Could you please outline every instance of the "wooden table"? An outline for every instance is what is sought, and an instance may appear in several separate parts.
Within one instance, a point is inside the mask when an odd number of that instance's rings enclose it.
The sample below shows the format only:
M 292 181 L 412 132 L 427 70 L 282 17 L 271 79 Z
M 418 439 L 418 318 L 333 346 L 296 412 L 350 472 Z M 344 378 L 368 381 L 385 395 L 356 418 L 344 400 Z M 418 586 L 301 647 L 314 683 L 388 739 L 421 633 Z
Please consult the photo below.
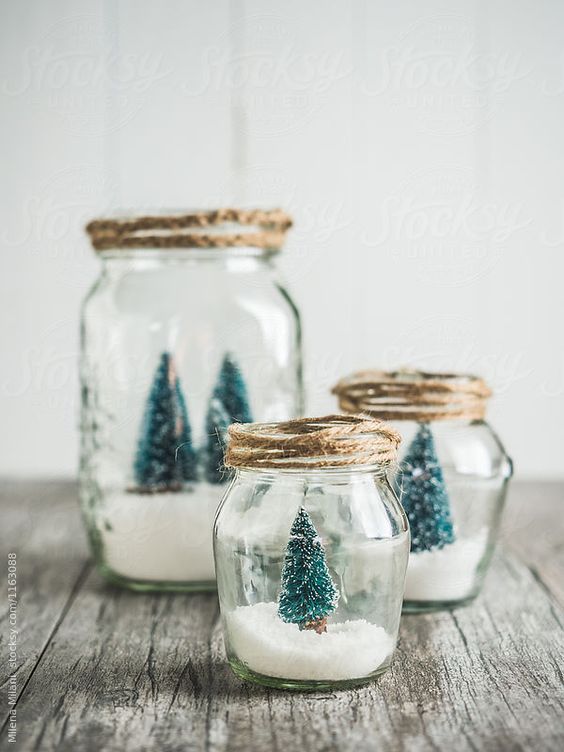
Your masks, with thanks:
M 438 614 L 403 616 L 398 650 L 390 672 L 369 687 L 329 694 L 295 694 L 246 685 L 234 677 L 225 663 L 215 595 L 141 595 L 109 587 L 100 580 L 89 559 L 77 509 L 75 485 L 69 482 L 5 482 L 0 496 L 2 551 L 5 583 L 9 551 L 17 555 L 17 668 L 15 674 L 7 659 L 11 625 L 5 594 L 2 605 L 1 670 L 3 727 L 0 749 L 39 750 L 157 750 L 161 752 L 209 750 L 307 752 L 386 750 L 479 750 L 564 750 L 564 486 L 556 484 L 514 484 L 506 512 L 502 548 L 498 551 L 482 596 L 470 607 Z M 16 691 L 17 742 L 8 741 L 8 690 Z

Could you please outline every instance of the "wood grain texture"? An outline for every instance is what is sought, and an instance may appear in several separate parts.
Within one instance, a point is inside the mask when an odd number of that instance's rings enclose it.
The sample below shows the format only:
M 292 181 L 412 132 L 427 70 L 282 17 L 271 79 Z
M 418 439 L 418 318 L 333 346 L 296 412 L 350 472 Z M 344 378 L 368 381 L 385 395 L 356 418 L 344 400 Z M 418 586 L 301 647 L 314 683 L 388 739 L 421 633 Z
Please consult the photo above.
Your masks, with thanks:
M 7 553 L 17 553 L 17 624 L 18 636 L 17 691 L 21 692 L 34 669 L 40 656 L 57 630 L 78 589 L 87 570 L 91 568 L 86 551 L 86 545 L 79 516 L 75 485 L 68 482 L 55 482 L 27 484 L 5 481 L 1 485 L 0 504 L 2 511 L 2 524 L 0 528 L 0 548 L 3 582 L 7 582 Z M 9 632 L 7 603 L 4 597 L 0 612 L 0 700 L 3 718 L 6 707 L 6 695 L 8 678 L 13 672 L 7 661 L 7 643 Z
M 448 613 L 403 616 L 398 650 L 391 670 L 377 682 L 360 689 L 329 694 L 295 694 L 246 685 L 234 677 L 225 663 L 216 597 L 212 595 L 138 595 L 106 586 L 87 564 L 72 485 L 27 484 L 0 497 L 8 527 L 2 526 L 3 542 L 15 547 L 22 574 L 19 610 L 23 661 L 18 679 L 23 690 L 18 705 L 18 743 L 8 745 L 5 731 L 0 740 L 0 749 L 42 750 L 132 750 L 240 752 L 298 749 L 308 752 L 466 750 L 561 750 L 564 744 L 563 634 L 564 616 L 554 558 L 545 548 L 561 550 L 564 536 L 556 515 L 562 487 L 537 488 L 535 505 L 528 504 L 530 488 L 519 489 L 509 501 L 504 534 L 511 539 L 512 552 L 498 551 L 482 595 L 474 605 Z M 538 534 L 527 536 L 526 514 L 533 518 Z M 542 516 L 553 528 L 543 534 Z
M 504 517 L 503 528 L 503 540 L 506 546 L 528 565 L 534 575 L 563 607 L 564 604 L 564 484 L 556 482 L 539 484 L 534 482 L 514 484 L 511 491 L 511 502 Z

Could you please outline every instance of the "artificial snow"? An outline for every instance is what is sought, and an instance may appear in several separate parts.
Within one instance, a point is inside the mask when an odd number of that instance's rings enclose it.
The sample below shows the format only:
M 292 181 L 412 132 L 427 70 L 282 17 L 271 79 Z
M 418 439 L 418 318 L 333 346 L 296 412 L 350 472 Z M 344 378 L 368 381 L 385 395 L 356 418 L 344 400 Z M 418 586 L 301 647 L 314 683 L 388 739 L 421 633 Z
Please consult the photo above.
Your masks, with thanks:
M 231 648 L 239 660 L 256 673 L 277 678 L 299 680 L 347 680 L 365 677 L 374 672 L 386 662 L 393 652 L 394 640 L 384 629 L 362 619 L 335 623 L 329 620 L 326 633 L 318 634 L 311 630 L 300 630 L 298 625 L 282 622 L 277 613 L 278 604 L 271 602 L 262 602 L 254 605 L 239 607 L 226 615 L 226 630 Z
M 409 557 L 404 597 L 405 601 L 453 601 L 462 600 L 471 595 L 474 587 L 477 567 L 484 554 L 487 544 L 488 533 L 486 528 L 482 528 L 476 535 L 466 538 L 459 538 L 453 543 L 445 546 L 441 549 L 411 553 Z
M 135 580 L 169 582 L 214 582 L 215 576 L 212 543 L 212 531 L 215 512 L 226 486 L 201 483 L 195 486 L 193 491 L 172 492 L 153 494 L 117 493 L 106 498 L 100 532 L 103 541 L 105 563 L 118 575 Z

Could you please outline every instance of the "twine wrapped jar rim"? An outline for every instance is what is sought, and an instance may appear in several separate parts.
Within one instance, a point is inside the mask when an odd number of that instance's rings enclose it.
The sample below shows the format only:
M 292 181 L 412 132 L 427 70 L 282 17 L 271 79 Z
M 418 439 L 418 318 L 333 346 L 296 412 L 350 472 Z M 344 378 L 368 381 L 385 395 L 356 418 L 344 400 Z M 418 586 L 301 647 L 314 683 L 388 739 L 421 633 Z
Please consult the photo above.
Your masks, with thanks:
M 403 369 L 391 372 L 372 370 L 359 371 L 341 379 L 333 388 L 331 392 L 337 396 L 340 408 L 347 413 L 366 415 L 383 420 L 411 420 L 422 422 L 453 419 L 466 420 L 482 420 L 485 416 L 487 400 L 491 395 L 491 391 L 482 378 L 468 374 L 434 373 L 408 369 Z
M 100 252 L 121 249 L 170 249 L 209 248 L 213 249 L 251 247 L 276 252 L 283 246 L 287 231 L 292 225 L 292 218 L 280 209 L 265 210 L 254 209 L 221 208 L 216 210 L 196 211 L 190 213 L 93 220 L 85 228 L 90 237 L 94 249 Z M 241 229 L 249 227 L 249 232 Z
M 299 469 L 335 468 L 372 465 L 387 466 L 396 460 L 398 447 L 401 440 L 400 434 L 382 421 L 342 415 L 330 415 L 316 418 L 304 418 L 275 423 L 235 423 L 228 428 L 228 446 L 225 459 L 226 466 L 233 468 L 292 470 Z

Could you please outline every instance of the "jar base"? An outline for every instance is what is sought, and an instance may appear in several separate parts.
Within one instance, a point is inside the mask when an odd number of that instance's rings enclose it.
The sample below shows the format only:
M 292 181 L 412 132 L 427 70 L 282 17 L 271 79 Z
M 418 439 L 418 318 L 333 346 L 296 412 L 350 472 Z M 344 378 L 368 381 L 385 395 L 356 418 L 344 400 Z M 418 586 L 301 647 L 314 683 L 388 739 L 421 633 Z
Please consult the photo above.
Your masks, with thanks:
M 474 593 L 469 596 L 462 599 L 446 601 L 414 601 L 404 600 L 402 608 L 402 613 L 406 614 L 425 613 L 430 613 L 440 611 L 447 611 L 466 606 L 473 602 L 477 596 L 477 593 Z
M 185 581 L 157 581 L 137 579 L 122 576 L 115 572 L 105 564 L 97 564 L 97 570 L 105 580 L 114 585 L 134 591 L 141 592 L 217 592 L 217 586 L 215 581 L 203 581 L 199 582 Z
M 232 670 L 239 679 L 275 689 L 306 692 L 345 690 L 365 685 L 375 680 L 388 670 L 390 664 L 387 663 L 368 676 L 359 678 L 344 680 L 297 680 L 274 677 L 257 673 L 241 662 L 233 658 L 229 658 L 229 663 Z

